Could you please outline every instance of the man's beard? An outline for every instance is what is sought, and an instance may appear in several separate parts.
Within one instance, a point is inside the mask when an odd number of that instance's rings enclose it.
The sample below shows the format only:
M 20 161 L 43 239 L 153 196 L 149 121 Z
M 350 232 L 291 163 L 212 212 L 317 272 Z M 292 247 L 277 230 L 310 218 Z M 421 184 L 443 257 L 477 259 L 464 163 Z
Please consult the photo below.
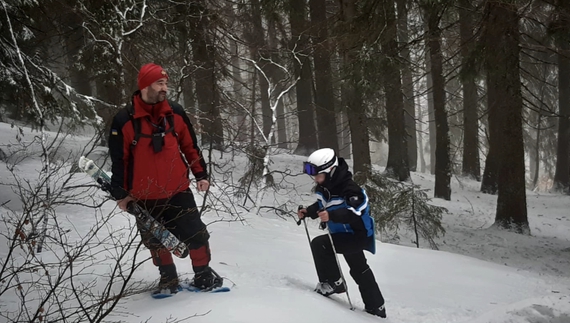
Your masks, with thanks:
M 148 96 L 151 102 L 156 103 L 164 101 L 166 98 L 166 92 L 164 91 L 157 92 L 153 91 L 149 91 Z

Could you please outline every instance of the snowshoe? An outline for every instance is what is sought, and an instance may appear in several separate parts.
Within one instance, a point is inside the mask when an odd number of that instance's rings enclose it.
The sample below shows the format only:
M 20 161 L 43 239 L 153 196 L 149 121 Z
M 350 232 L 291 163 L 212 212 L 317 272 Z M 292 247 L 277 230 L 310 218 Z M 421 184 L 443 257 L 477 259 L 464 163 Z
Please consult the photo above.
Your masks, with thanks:
M 151 292 L 151 297 L 155 298 L 156 299 L 160 299 L 169 297 L 173 296 L 179 292 L 182 289 L 178 286 L 171 286 L 173 287 L 165 288 L 159 288 Z
M 159 284 L 155 290 L 150 293 L 153 298 L 164 298 L 169 297 L 174 295 L 181 290 L 179 285 L 179 281 L 175 265 L 169 265 L 159 266 L 160 278 Z
M 199 272 L 195 273 L 194 277 L 189 283 L 189 285 L 204 291 L 209 291 L 221 287 L 223 284 L 223 278 L 218 275 L 212 268 L 206 267 L 205 269 Z

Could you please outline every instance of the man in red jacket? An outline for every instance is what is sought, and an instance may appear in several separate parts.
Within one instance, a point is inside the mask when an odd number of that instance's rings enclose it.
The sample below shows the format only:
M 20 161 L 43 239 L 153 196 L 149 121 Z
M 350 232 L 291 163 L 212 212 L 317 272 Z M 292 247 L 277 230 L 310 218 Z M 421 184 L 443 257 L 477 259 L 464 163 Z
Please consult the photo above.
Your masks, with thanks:
M 198 191 L 206 191 L 209 187 L 208 176 L 205 162 L 198 147 L 195 133 L 188 117 L 180 105 L 166 100 L 168 81 L 168 74 L 161 66 L 151 63 L 142 66 L 138 76 L 138 90 L 133 94 L 131 103 L 117 113 L 112 122 L 109 147 L 112 164 L 111 192 L 121 210 L 126 210 L 129 203 L 135 202 L 147 209 L 153 217 L 164 223 L 171 232 L 187 245 L 195 274 L 193 284 L 200 288 L 214 288 L 222 285 L 222 279 L 213 272 L 209 265 L 210 260 L 209 235 L 205 225 L 200 218 L 193 195 L 190 189 L 189 171 L 196 177 Z M 158 267 L 161 277 L 158 290 L 152 293 L 177 293 L 179 284 L 177 272 L 171 253 L 163 247 L 160 242 L 138 224 L 142 239 L 146 247 L 150 249 L 153 262 Z

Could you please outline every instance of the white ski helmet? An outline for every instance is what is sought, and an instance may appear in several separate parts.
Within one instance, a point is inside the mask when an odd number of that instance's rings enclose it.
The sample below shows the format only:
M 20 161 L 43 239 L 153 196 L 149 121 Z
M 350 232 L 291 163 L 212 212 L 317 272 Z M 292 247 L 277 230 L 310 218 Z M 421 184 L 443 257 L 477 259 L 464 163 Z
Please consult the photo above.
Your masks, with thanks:
M 314 176 L 320 173 L 330 173 L 333 168 L 334 167 L 338 166 L 338 159 L 333 149 L 327 148 L 323 148 L 318 150 L 317 150 L 310 155 L 304 164 L 303 172 L 309 175 Z

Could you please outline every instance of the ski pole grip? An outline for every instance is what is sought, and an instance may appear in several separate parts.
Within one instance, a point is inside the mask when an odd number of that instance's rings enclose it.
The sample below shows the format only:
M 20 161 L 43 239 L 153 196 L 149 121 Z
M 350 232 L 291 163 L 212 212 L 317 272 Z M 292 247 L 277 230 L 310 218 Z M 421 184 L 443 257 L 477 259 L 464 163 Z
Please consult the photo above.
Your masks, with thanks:
M 297 225 L 299 226 L 304 218 L 300 219 L 297 221 Z M 304 207 L 303 205 L 299 205 L 298 207 L 298 211 L 304 208 Z

